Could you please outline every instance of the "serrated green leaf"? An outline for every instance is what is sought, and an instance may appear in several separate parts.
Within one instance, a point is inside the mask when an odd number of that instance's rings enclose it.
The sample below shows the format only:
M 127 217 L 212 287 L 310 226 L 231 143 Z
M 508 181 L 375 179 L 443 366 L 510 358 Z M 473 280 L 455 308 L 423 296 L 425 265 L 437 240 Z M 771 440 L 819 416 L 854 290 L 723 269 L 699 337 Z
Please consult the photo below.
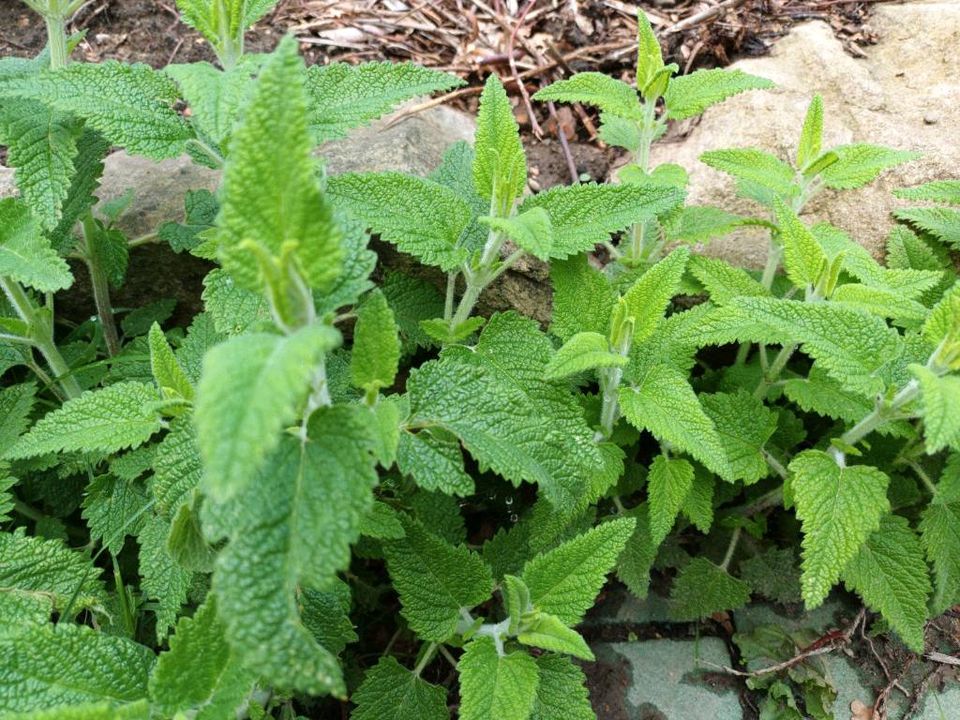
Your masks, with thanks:
M 0 533 L 0 596 L 9 596 L 13 601 L 19 598 L 36 601 L 46 608 L 48 618 L 51 611 L 74 614 L 87 608 L 102 608 L 106 606 L 106 595 L 99 571 L 83 553 L 67 547 L 62 541 L 27 536 L 22 527 L 12 533 Z
M 408 354 L 418 347 L 427 347 L 433 344 L 431 340 L 420 327 L 420 321 L 441 316 L 444 311 L 444 298 L 435 286 L 425 280 L 400 273 L 387 271 L 380 287 L 392 309 L 404 343 L 404 353 Z
M 90 530 L 91 538 L 102 542 L 104 547 L 116 556 L 124 546 L 125 537 L 137 534 L 143 521 L 142 514 L 148 503 L 148 499 L 144 490 L 138 483 L 118 479 L 105 474 L 95 479 L 88 485 L 86 497 L 84 499 L 82 516 Z
M 766 205 L 772 205 L 775 198 L 788 199 L 793 197 L 801 191 L 795 182 L 795 173 L 791 167 L 771 154 L 758 149 L 744 148 L 746 149 L 726 149 L 704 152 L 699 159 L 709 166 L 730 175 L 736 179 L 739 193 Z
M 602 524 L 544 554 L 540 554 L 525 564 L 521 577 L 529 588 L 533 604 L 542 611 L 555 615 L 569 627 L 579 623 L 587 609 L 591 607 L 604 581 L 634 530 L 635 522 L 632 518 L 621 518 Z
M 161 654 L 149 682 L 150 699 L 155 708 L 167 717 L 186 712 L 198 720 L 216 720 L 233 714 L 245 700 L 256 677 L 238 664 L 226 641 L 224 625 L 217 616 L 215 596 L 210 596 L 192 617 L 182 617 L 178 623 L 175 634 L 171 637 L 169 650 Z
M 0 274 L 43 292 L 51 292 L 69 287 L 74 282 L 68 264 L 50 247 L 49 241 L 43 237 L 27 205 L 18 199 L 7 198 L 0 201 Z
M 919 383 L 922 395 L 921 401 L 924 424 L 924 439 L 927 452 L 933 454 L 947 447 L 960 451 L 960 376 L 938 376 L 922 365 L 912 364 L 909 369 Z
M 374 501 L 368 513 L 363 518 L 361 531 L 363 535 L 376 539 L 393 540 L 402 539 L 405 535 L 405 531 L 398 514 L 390 505 L 380 501 Z
M 927 599 L 931 590 L 929 575 L 920 541 L 904 517 L 888 515 L 881 519 L 878 529 L 874 531 L 843 571 L 844 584 L 858 592 L 870 608 L 879 612 L 912 651 L 919 653 L 924 650 L 924 626 L 927 615 Z
M 334 654 L 340 654 L 347 645 L 358 640 L 353 624 L 349 617 L 352 601 L 350 586 L 341 580 L 334 580 L 330 590 L 320 591 L 305 587 L 299 599 L 301 615 L 304 624 L 321 645 Z
M 677 248 L 668 256 L 646 271 L 630 288 L 623 296 L 623 300 L 626 305 L 626 316 L 634 319 L 633 342 L 641 342 L 651 336 L 677 291 L 691 253 L 687 248 Z
M 554 293 L 550 331 L 564 342 L 581 332 L 590 332 L 604 335 L 609 331 L 610 315 L 615 302 L 616 294 L 605 275 L 590 266 L 588 259 L 583 255 L 552 263 L 550 275 Z
M 849 189 L 858 188 L 870 183 L 885 170 L 920 157 L 919 153 L 899 151 L 886 147 L 867 144 L 849 144 L 830 149 L 839 156 L 837 160 L 822 171 L 820 177 L 826 187 L 837 189 Z
M 570 103 L 580 103 L 597 107 L 603 111 L 620 117 L 640 121 L 643 113 L 637 92 L 632 86 L 599 72 L 580 72 L 567 79 L 555 82 L 537 92 L 532 98 L 541 102 L 556 101 Z M 642 87 L 646 85 L 638 81 L 638 86 Z M 656 48 L 659 54 L 659 43 Z M 660 64 L 662 68 L 662 58 Z
M 586 679 L 581 669 L 568 658 L 548 653 L 535 658 L 539 675 L 537 695 L 529 720 L 596 720 L 585 685 Z
M 638 26 L 637 80 L 638 87 L 644 88 L 650 81 L 664 66 L 661 47 L 652 29 L 649 19 L 643 10 L 638 8 L 637 14 Z
M 164 72 L 172 77 L 180 88 L 180 93 L 191 109 L 190 121 L 203 137 L 223 150 L 244 107 L 254 83 L 254 78 L 267 56 L 247 56 L 242 57 L 240 62 L 229 70 L 223 71 L 206 62 L 170 65 L 164 68 Z
M 151 490 L 155 498 L 158 511 L 165 517 L 170 518 L 178 507 L 199 484 L 202 476 L 202 468 L 199 449 L 193 425 L 185 417 L 173 420 L 169 431 L 158 446 L 153 462 L 154 475 L 151 480 Z
M 960 205 L 960 180 L 941 180 L 927 183 L 910 188 L 901 188 L 893 190 L 895 196 L 906 200 L 939 202 L 954 205 Z
M 574 630 L 568 627 L 557 617 L 548 613 L 537 613 L 535 618 L 523 624 L 517 636 L 517 640 L 522 644 L 566 654 L 589 661 L 596 659 L 583 637 Z
M 182 607 L 187 602 L 187 595 L 193 575 L 177 563 L 168 550 L 167 543 L 170 525 L 160 517 L 153 516 L 146 521 L 139 533 L 141 586 L 144 595 L 156 602 L 156 632 L 158 641 L 162 642 L 175 623 Z
M 460 242 L 472 218 L 472 209 L 455 191 L 434 181 L 394 172 L 375 173 L 347 173 L 331 178 L 328 183 L 327 190 L 334 202 L 355 217 L 384 240 L 393 244 L 401 251 L 415 256 L 424 264 L 437 266 L 446 271 L 457 270 L 468 257 L 467 251 Z
M 750 600 L 750 591 L 747 584 L 731 575 L 724 569 L 701 557 L 693 560 L 681 570 L 671 589 L 671 617 L 676 620 L 691 621 L 704 619 L 716 612 L 741 608 Z
M 16 169 L 16 183 L 21 196 L 43 230 L 51 230 L 58 224 L 63 204 L 69 191 L 75 168 L 73 160 L 77 153 L 77 140 L 80 130 L 79 123 L 68 115 L 50 109 L 41 103 L 30 100 L 11 100 L 5 102 L 0 114 L 0 144 L 7 146 L 7 165 Z
M 391 386 L 397 373 L 400 355 L 400 345 L 398 337 L 398 331 L 393 314 L 382 292 L 374 290 L 367 297 L 357 310 L 357 318 L 354 330 L 354 342 L 351 358 L 351 368 L 353 383 L 356 387 L 375 393 L 380 389 Z
M 401 103 L 418 96 L 451 89 L 463 84 L 456 76 L 408 63 L 371 62 L 358 65 L 339 63 L 311 66 L 307 71 L 306 87 L 310 98 L 311 116 L 310 120 L 311 128 L 318 142 L 345 137 L 348 130 L 364 125 L 388 112 Z
M 439 318 L 421 320 L 419 324 L 421 330 L 432 340 L 441 345 L 449 345 L 461 342 L 473 336 L 486 322 L 486 318 L 479 316 L 474 316 L 455 324 L 451 321 Z
M 390 576 L 401 600 L 402 613 L 412 628 L 421 638 L 438 642 L 446 641 L 454 634 L 461 617 L 461 608 L 469 610 L 488 599 L 492 590 L 493 580 L 489 569 L 480 557 L 462 545 L 454 547 L 429 532 L 417 521 L 406 519 L 403 523 L 405 534 L 403 539 L 384 545 Z
M 804 352 L 817 361 L 824 370 L 851 390 L 872 397 L 884 388 L 883 371 L 900 357 L 903 346 L 899 335 L 880 318 L 841 306 L 759 297 L 740 297 L 706 315 L 701 321 L 700 338 L 704 344 L 721 344 L 731 342 L 758 342 L 784 345 L 795 342 L 800 343 Z
M 765 456 L 765 445 L 777 428 L 777 416 L 758 399 L 742 389 L 730 395 L 725 393 L 701 394 L 700 401 L 704 410 L 713 422 L 731 468 L 731 477 L 749 484 L 766 477 L 769 473 Z
M 569 186 L 559 186 L 526 198 L 520 208 L 521 213 L 539 207 L 547 211 L 553 228 L 553 246 L 550 258 L 561 259 L 592 250 L 595 245 L 609 241 L 610 235 L 637 223 L 648 221 L 661 214 L 671 210 L 683 201 L 683 191 L 671 186 L 623 184 L 619 185 L 580 184 Z
M 933 614 L 938 614 L 960 601 L 960 455 L 954 454 L 946 465 L 931 502 L 923 512 L 919 527 L 922 541 L 928 559 L 934 567 L 935 590 L 931 608 Z
M 549 259 L 552 250 L 553 240 L 553 231 L 549 214 L 543 208 L 535 207 L 508 218 L 488 217 L 479 218 L 480 222 L 502 233 L 512 241 L 517 247 L 538 258 L 545 261 Z
M 383 656 L 375 666 L 367 671 L 362 682 L 351 699 L 357 706 L 351 717 L 355 720 L 406 720 L 414 718 L 421 720 L 449 720 L 449 714 L 446 701 L 446 691 L 441 687 L 430 684 L 402 666 L 393 657 Z
M 231 339 L 208 352 L 204 360 L 202 377 L 198 386 L 194 418 L 201 452 L 204 459 L 204 487 L 216 497 L 225 499 L 244 487 L 259 470 L 264 459 L 278 443 L 282 429 L 297 418 L 299 406 L 310 390 L 310 383 L 321 359 L 339 340 L 338 332 L 326 326 L 310 325 L 288 337 L 264 334 L 248 334 Z
M 816 362 L 806 378 L 791 378 L 784 383 L 784 395 L 806 412 L 813 412 L 824 416 L 854 424 L 870 413 L 874 407 L 874 402 L 860 393 L 848 390 L 843 384 L 826 373 Z
M 74 249 L 75 239 L 73 232 L 75 226 L 83 215 L 98 201 L 95 195 L 104 169 L 103 161 L 111 146 L 109 142 L 99 133 L 89 127 L 85 126 L 77 139 L 77 153 L 73 160 L 74 172 L 67 195 L 62 205 L 60 220 L 55 228 L 48 233 L 51 245 L 60 253 L 66 253 Z
M 727 212 L 717 207 L 709 206 L 686 205 L 680 208 L 676 216 L 671 216 L 671 220 L 665 223 L 665 230 L 669 238 L 689 243 L 706 243 L 716 237 L 726 235 L 739 227 L 757 223 L 747 218 Z
M 351 544 L 359 538 L 363 517 L 368 513 L 377 477 L 361 407 L 338 406 L 318 409 L 311 417 L 306 440 L 285 435 L 253 482 L 231 500 L 221 504 L 204 503 L 204 531 L 213 539 L 229 535 L 229 541 L 216 560 L 213 582 L 228 640 L 245 666 L 257 672 L 265 682 L 311 694 L 331 693 L 342 697 L 345 688 L 337 658 L 317 641 L 302 621 L 297 599 L 303 585 L 320 589 L 331 586 L 336 572 L 348 566 Z
M 292 252 L 298 271 L 313 290 L 327 291 L 340 274 L 342 257 L 341 233 L 334 220 L 332 210 L 319 189 L 312 141 L 307 124 L 307 101 L 303 83 L 303 67 L 294 39 L 286 38 L 262 70 L 245 109 L 243 121 L 237 127 L 231 140 L 231 154 L 225 166 L 217 237 L 219 258 L 240 286 L 250 290 L 260 290 L 264 281 L 258 260 L 250 247 L 251 242 L 276 258 Z
M 194 137 L 190 127 L 174 108 L 178 95 L 176 86 L 171 79 L 146 64 L 128 64 L 109 60 L 99 63 L 73 63 L 62 69 L 42 71 L 38 77 L 7 87 L 8 94 L 36 99 L 61 112 L 78 116 L 113 144 L 123 147 L 131 153 L 158 160 L 179 155 L 183 152 L 186 141 Z
M 641 145 L 641 139 L 637 122 L 610 113 L 600 112 L 600 125 L 598 129 L 598 139 L 609 145 L 626 149 L 632 153 L 636 153 Z
M 519 128 L 505 90 L 496 74 L 491 74 L 487 79 L 480 98 L 474 147 L 475 154 L 473 172 L 476 189 L 481 197 L 494 203 L 498 215 L 507 216 L 515 200 L 523 194 L 527 179 L 526 157 L 519 136 Z
M 458 663 L 460 679 L 460 720 L 528 720 L 532 711 L 536 697 L 539 680 L 537 665 L 531 656 L 522 651 L 500 654 L 492 638 L 478 637 L 468 643 Z
M 88 391 L 41 418 L 7 453 L 8 458 L 27 458 L 54 452 L 89 451 L 111 453 L 141 445 L 162 427 L 155 407 L 159 399 L 155 389 L 145 383 L 123 382 L 97 390 Z
M 36 398 L 37 386 L 31 382 L 26 382 L 0 389 L 0 456 L 12 446 L 28 427 L 30 414 L 33 409 Z
M 589 370 L 605 367 L 621 367 L 627 364 L 628 360 L 626 356 L 611 352 L 609 342 L 606 336 L 595 332 L 581 332 L 570 338 L 551 359 L 545 370 L 545 379 L 554 380 L 574 375 Z
M 702 534 L 708 533 L 713 523 L 714 513 L 713 503 L 715 486 L 715 479 L 712 474 L 700 467 L 696 467 L 693 484 L 683 503 L 681 510 Z
M 437 490 L 451 495 L 468 496 L 474 492 L 474 481 L 465 471 L 460 443 L 455 436 L 440 429 L 425 428 L 415 433 L 405 430 L 401 431 L 396 460 L 399 471 L 412 477 L 420 487 L 430 491 Z
M 192 400 L 194 393 L 192 385 L 178 362 L 159 325 L 154 322 L 149 332 L 148 339 L 150 350 L 151 370 L 161 392 L 165 397 L 170 391 L 174 397 Z
M 932 235 L 955 248 L 960 247 L 960 211 L 952 208 L 909 208 L 894 211 L 894 215 L 898 218 L 906 221 L 923 231 Z
M 775 202 L 776 219 L 779 227 L 779 238 L 784 250 L 784 267 L 787 275 L 796 287 L 803 289 L 816 286 L 823 268 L 829 262 L 826 254 L 811 231 L 783 201 L 778 198 Z
M 687 460 L 680 458 L 671 458 L 659 454 L 650 465 L 647 488 L 650 512 L 650 535 L 653 543 L 658 546 L 672 529 L 676 518 L 692 488 L 694 479 L 694 468 Z
M 217 332 L 226 335 L 238 335 L 243 332 L 266 324 L 270 317 L 269 310 L 261 294 L 242 287 L 235 282 L 233 277 L 224 270 L 217 268 L 208 273 L 203 282 L 204 288 L 202 296 L 205 308 Z
M 0 651 L 5 659 L 4 677 L 0 689 L 0 713 L 24 712 L 101 702 L 114 707 L 144 699 L 147 695 L 148 676 L 155 657 L 148 648 L 121 637 L 112 636 L 84 626 L 62 623 L 33 629 L 15 638 L 0 641 Z
M 770 295 L 770 291 L 741 268 L 735 267 L 718 258 L 711 258 L 700 255 L 692 255 L 688 264 L 690 272 L 699 280 L 710 295 L 710 300 L 719 305 L 725 304 L 734 298 L 742 296 L 763 297 Z
M 363 294 L 374 287 L 371 276 L 377 264 L 377 254 L 369 248 L 370 237 L 363 225 L 343 212 L 335 211 L 335 220 L 342 233 L 341 246 L 343 252 L 341 273 L 333 285 L 325 291 L 314 293 L 316 313 L 320 317 L 335 312 L 340 308 L 347 305 L 355 305 Z
M 741 562 L 739 568 L 741 579 L 749 585 L 752 591 L 776 602 L 783 604 L 799 602 L 801 598 L 800 577 L 796 554 L 792 548 L 782 548 L 771 547 L 763 552 Z
M 184 200 L 185 223 L 167 222 L 160 225 L 157 231 L 158 238 L 169 245 L 174 252 L 192 251 L 200 245 L 204 233 L 214 227 L 219 209 L 219 205 L 213 193 L 205 189 L 187 191 Z
M 922 329 L 922 334 L 925 340 L 934 347 L 939 345 L 946 340 L 956 338 L 960 339 L 960 282 L 956 282 L 943 296 L 931 311 Z
M 632 386 L 620 388 L 619 399 L 624 417 L 639 430 L 647 429 L 659 439 L 670 443 L 693 457 L 724 478 L 729 478 L 732 471 L 726 456 L 726 452 L 713 422 L 703 409 L 684 373 L 668 365 L 653 365 Z
M 870 535 L 880 527 L 880 518 L 890 510 L 886 493 L 889 478 L 878 469 L 866 466 L 841 467 L 828 453 L 810 450 L 798 454 L 788 466 L 792 475 L 791 486 L 797 517 L 801 520 L 803 532 L 802 593 L 806 606 L 811 609 L 821 604 L 848 564 L 857 554 Z
M 701 114 L 705 109 L 730 97 L 748 90 L 757 89 L 770 89 L 775 85 L 766 79 L 750 75 L 739 70 L 712 69 L 696 71 L 690 74 L 672 79 L 664 96 L 668 118 L 678 120 Z
M 808 165 L 820 155 L 821 151 L 823 127 L 823 104 L 821 95 L 815 95 L 810 104 L 807 111 L 798 144 L 796 158 L 796 166 L 801 169 L 805 169 Z

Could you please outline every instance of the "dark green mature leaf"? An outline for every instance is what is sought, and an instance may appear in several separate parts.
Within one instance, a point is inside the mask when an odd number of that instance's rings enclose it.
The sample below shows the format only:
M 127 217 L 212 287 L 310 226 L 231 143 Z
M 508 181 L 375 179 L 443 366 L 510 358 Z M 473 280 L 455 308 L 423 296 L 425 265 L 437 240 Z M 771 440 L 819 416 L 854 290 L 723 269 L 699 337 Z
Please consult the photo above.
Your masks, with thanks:
M 414 433 L 402 429 L 400 434 L 396 460 L 399 471 L 412 477 L 420 487 L 430 491 L 437 490 L 449 494 L 464 496 L 470 495 L 474 490 L 474 481 L 464 469 L 464 462 L 459 440 L 455 436 L 440 429 L 427 428 Z
M 671 615 L 675 620 L 690 621 L 704 619 L 716 612 L 743 607 L 749 601 L 750 595 L 749 585 L 732 576 L 724 569 L 703 558 L 696 558 L 681 570 L 671 590 Z
M 349 562 L 351 544 L 360 536 L 362 522 L 373 501 L 371 490 L 377 481 L 369 434 L 365 429 L 363 407 L 341 406 L 316 410 L 310 419 L 307 441 L 287 435 L 267 459 L 255 481 L 226 503 L 203 505 L 205 531 L 212 539 L 228 536 L 229 541 L 216 560 L 213 582 L 228 640 L 246 666 L 261 675 L 266 682 L 312 694 L 332 693 L 340 697 L 346 692 L 338 661 L 331 652 L 319 644 L 302 622 L 298 599 L 300 588 L 305 585 L 323 590 Z
M 954 454 L 950 458 L 936 487 L 936 492 L 931 502 L 923 512 L 919 528 L 928 560 L 932 563 L 935 571 L 935 591 L 931 606 L 932 613 L 936 614 L 960 602 L 960 455 Z
M 24 712 L 101 702 L 113 708 L 146 698 L 149 673 L 154 661 L 154 655 L 149 649 L 125 638 L 109 635 L 84 626 L 61 623 L 31 629 L 14 638 L 0 640 L 0 652 L 5 659 L 3 678 L 0 684 L 0 713 Z
M 458 663 L 461 696 L 460 715 L 461 720 L 528 720 L 536 699 L 539 677 L 537 666 L 533 658 L 524 651 L 516 651 L 501 655 L 492 638 L 478 637 L 468 643 Z
M 131 65 L 109 60 L 97 64 L 73 63 L 62 69 L 44 71 L 37 77 L 24 82 L 12 83 L 4 89 L 8 94 L 36 99 L 59 111 L 81 117 L 92 128 L 103 134 L 112 144 L 122 146 L 130 152 L 158 160 L 179 155 L 184 151 L 186 141 L 194 137 L 190 127 L 173 107 L 178 95 L 176 86 L 171 79 L 147 65 L 138 63 Z
M 42 234 L 28 207 L 23 201 L 12 198 L 0 200 L 0 274 L 42 292 L 51 292 L 69 287 L 73 282 L 73 277 L 67 264 L 50 245 L 49 241 Z
M 670 458 L 664 455 L 658 455 L 650 465 L 647 488 L 650 512 L 650 535 L 653 543 L 658 546 L 669 533 L 685 501 L 692 489 L 694 478 L 694 468 L 687 460 L 680 458 Z
M 399 664 L 395 658 L 384 655 L 375 666 L 367 671 L 363 681 L 351 698 L 357 706 L 351 717 L 355 720 L 406 720 L 414 718 L 418 720 L 449 720 L 445 688 L 430 684 Z
M 705 412 L 713 421 L 730 466 L 732 478 L 751 484 L 769 475 L 764 447 L 777 428 L 777 415 L 748 392 L 741 390 L 733 394 L 720 393 L 700 395 L 700 400 Z
M 402 604 L 402 613 L 412 629 L 423 639 L 439 642 L 447 640 L 454 634 L 461 619 L 461 609 L 468 610 L 489 599 L 493 585 L 493 579 L 489 568 L 479 556 L 461 545 L 455 547 L 429 532 L 417 521 L 402 519 L 406 537 L 384 545 L 389 572 Z
M 635 522 L 632 518 L 622 518 L 600 524 L 590 530 L 527 562 L 523 569 L 522 578 L 530 590 L 530 597 L 534 606 L 557 617 L 564 623 L 570 626 L 578 624 L 586 611 L 591 607 L 607 575 L 611 570 L 634 530 Z
M 448 90 L 464 83 L 455 76 L 409 63 L 370 62 L 357 65 L 338 63 L 311 66 L 307 71 L 306 87 L 310 98 L 311 128 L 318 142 L 344 137 L 350 129 L 364 125 L 388 112 L 403 101 L 422 95 Z
M 468 251 L 460 244 L 472 218 L 472 208 L 453 190 L 431 180 L 394 172 L 375 173 L 348 173 L 331 178 L 326 189 L 334 201 L 384 240 L 396 245 L 400 251 L 416 256 L 424 264 L 437 266 L 446 271 L 456 270 L 468 258 Z
M 528 197 L 521 206 L 520 211 L 525 212 L 538 207 L 547 211 L 553 228 L 553 243 L 550 258 L 561 259 L 594 249 L 594 245 L 609 241 L 611 234 L 621 231 L 634 224 L 647 221 L 674 208 L 682 202 L 684 195 L 683 191 L 671 186 L 626 184 L 616 185 L 582 184 L 570 186 L 560 186 Z
M 886 493 L 889 478 L 878 469 L 866 466 L 841 467 L 832 456 L 820 451 L 808 450 L 796 456 L 788 468 L 793 474 L 791 485 L 797 516 L 801 521 L 803 530 L 802 594 L 808 609 L 821 604 L 848 564 L 857 554 L 869 536 L 879 528 L 881 518 L 890 508 Z
M 364 301 L 357 310 L 357 319 L 354 330 L 354 343 L 351 358 L 351 368 L 354 385 L 372 392 L 392 385 L 397 374 L 400 355 L 400 344 L 398 336 L 398 330 L 393 313 L 381 291 L 375 289 Z
M 149 682 L 150 701 L 165 717 L 187 712 L 197 720 L 217 720 L 234 714 L 248 696 L 256 676 L 241 666 L 226 641 L 224 624 L 217 616 L 216 596 L 210 596 L 192 617 L 182 617 L 178 623 L 175 634 L 171 637 L 169 650 L 161 654 Z
M 537 688 L 537 694 L 530 720 L 595 720 L 585 684 L 586 680 L 583 671 L 568 658 L 560 655 L 548 653 L 536 658 L 539 681 Z
M 580 332 L 590 332 L 605 335 L 609 332 L 610 316 L 617 295 L 605 275 L 589 265 L 588 258 L 582 255 L 551 264 L 551 282 L 553 286 L 553 302 L 550 331 L 565 342 Z
M 156 633 L 158 641 L 162 642 L 169 630 L 175 625 L 182 606 L 186 603 L 192 577 L 192 573 L 180 565 L 172 555 L 168 547 L 170 524 L 159 517 L 153 516 L 146 521 L 139 533 L 141 586 L 145 596 L 156 602 L 155 612 L 156 618 Z

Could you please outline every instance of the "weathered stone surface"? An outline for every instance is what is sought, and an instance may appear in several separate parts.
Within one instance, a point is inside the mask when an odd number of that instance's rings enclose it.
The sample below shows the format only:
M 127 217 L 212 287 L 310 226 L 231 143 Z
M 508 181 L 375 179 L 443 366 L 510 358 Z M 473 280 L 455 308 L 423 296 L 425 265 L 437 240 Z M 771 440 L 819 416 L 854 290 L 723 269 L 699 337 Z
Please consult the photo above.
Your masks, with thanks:
M 718 638 L 706 637 L 697 640 L 655 640 L 594 645 L 599 666 L 608 668 L 611 676 L 626 661 L 628 667 L 619 671 L 619 682 L 605 682 L 601 695 L 597 693 L 595 670 L 591 673 L 592 701 L 598 717 L 635 720 L 692 720 L 696 718 L 709 718 L 713 720 L 740 720 L 743 716 L 735 681 L 729 676 L 718 674 L 710 664 L 729 666 L 731 661 L 723 641 Z
M 758 147 L 786 159 L 793 155 L 806 107 L 816 92 L 824 96 L 824 145 L 864 141 L 924 153 L 922 158 L 888 173 L 868 188 L 840 193 L 826 191 L 809 206 L 809 220 L 828 220 L 847 231 L 878 257 L 882 257 L 884 240 L 892 224 L 889 212 L 902 203 L 890 195 L 893 188 L 937 179 L 960 177 L 960 83 L 956 71 L 957 49 L 960 38 L 960 4 L 953 2 L 927 2 L 876 5 L 870 24 L 878 39 L 861 60 L 847 55 L 827 24 L 818 21 L 800 25 L 775 44 L 769 57 L 741 60 L 732 66 L 775 81 L 777 90 L 747 92 L 707 111 L 702 120 L 682 142 L 654 145 L 653 163 L 678 162 L 691 173 L 690 202 L 716 204 L 746 213 L 756 213 L 759 207 L 749 201 L 735 200 L 731 179 L 697 161 L 703 151 L 729 147 Z M 766 235 L 761 232 L 741 232 L 713 242 L 705 251 L 740 265 L 762 266 L 766 255 Z

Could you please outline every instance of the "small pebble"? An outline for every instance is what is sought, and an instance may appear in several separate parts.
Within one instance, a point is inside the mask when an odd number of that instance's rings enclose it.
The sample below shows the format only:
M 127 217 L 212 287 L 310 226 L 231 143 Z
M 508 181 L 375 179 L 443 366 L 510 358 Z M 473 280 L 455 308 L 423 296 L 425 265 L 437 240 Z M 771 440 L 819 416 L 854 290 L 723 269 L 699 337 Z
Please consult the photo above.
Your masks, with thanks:
M 938 113 L 928 112 L 923 116 L 923 120 L 925 124 L 929 125 L 933 125 L 940 121 L 940 117 Z

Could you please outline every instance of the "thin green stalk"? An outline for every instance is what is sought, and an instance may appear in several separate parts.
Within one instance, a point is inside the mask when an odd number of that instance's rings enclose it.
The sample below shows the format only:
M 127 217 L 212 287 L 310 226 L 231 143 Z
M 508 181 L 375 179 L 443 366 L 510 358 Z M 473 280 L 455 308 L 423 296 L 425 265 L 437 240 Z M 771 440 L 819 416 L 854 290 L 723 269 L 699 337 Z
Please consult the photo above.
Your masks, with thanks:
M 920 385 L 916 379 L 912 379 L 887 403 L 882 399 L 878 400 L 873 410 L 859 422 L 843 434 L 839 440 L 841 445 L 850 447 L 854 446 L 864 438 L 883 425 L 898 418 L 900 409 L 914 400 L 920 393 Z M 830 451 L 834 458 L 841 467 L 845 466 L 845 453 L 837 447 L 832 447 Z
M 19 316 L 31 329 L 33 345 L 43 356 L 55 379 L 59 382 L 64 394 L 68 399 L 80 395 L 82 391 L 70 368 L 53 341 L 52 328 L 47 327 L 45 322 L 38 318 L 33 305 L 23 289 L 19 284 L 6 277 L 0 277 L 0 286 Z
M 911 461 L 907 463 L 931 494 L 935 496 L 937 493 L 937 487 L 925 470 L 915 461 Z
M 453 314 L 457 273 L 451 271 L 448 275 L 446 290 L 444 313 L 444 319 L 449 322 L 452 318 Z
M 734 530 L 729 544 L 722 562 L 720 566 L 724 571 L 728 570 L 742 533 L 742 528 L 738 525 Z
M 792 343 L 781 348 L 778 354 L 760 382 L 755 389 L 754 393 L 754 397 L 758 399 L 762 399 L 767 391 L 777 380 L 798 347 L 797 343 Z
M 82 221 L 82 225 L 84 240 L 84 259 L 90 276 L 92 289 L 97 312 L 103 331 L 108 354 L 111 357 L 117 356 L 121 348 L 110 296 L 109 283 L 102 260 L 98 251 L 99 246 L 96 240 L 97 235 L 100 231 L 91 212 L 87 212 Z
M 420 661 L 414 669 L 413 673 L 415 677 L 419 677 L 423 671 L 430 663 L 436 653 L 439 646 L 438 642 L 431 642 L 424 653 Z

